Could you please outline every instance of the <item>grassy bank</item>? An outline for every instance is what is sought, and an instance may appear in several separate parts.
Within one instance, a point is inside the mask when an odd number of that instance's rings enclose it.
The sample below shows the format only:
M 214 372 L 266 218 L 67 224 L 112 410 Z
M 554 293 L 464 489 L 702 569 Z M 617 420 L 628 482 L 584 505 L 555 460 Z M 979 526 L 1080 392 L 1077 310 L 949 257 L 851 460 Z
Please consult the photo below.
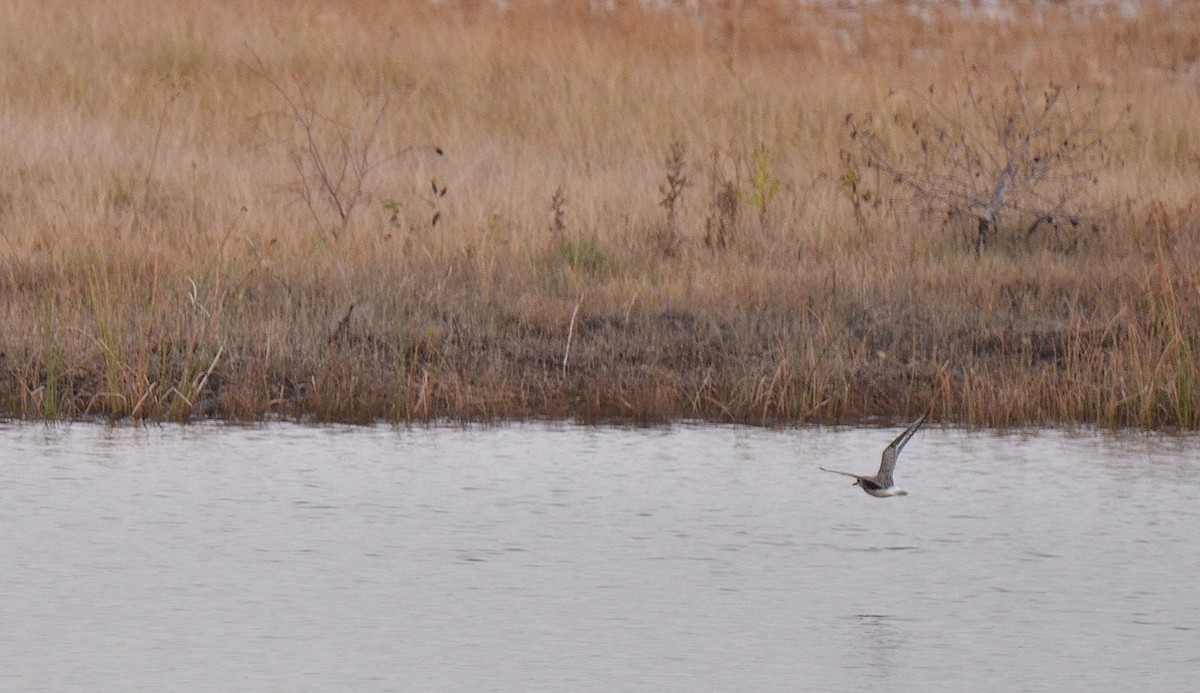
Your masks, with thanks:
M 831 421 L 932 410 L 941 420 L 996 426 L 1068 421 L 1120 426 L 1197 428 L 1200 416 L 1200 8 L 1144 2 L 1137 13 L 1017 3 L 1002 17 L 883 3 L 850 10 L 754 2 L 696 12 L 587 11 L 575 3 L 529 3 L 498 13 L 487 3 L 113 1 L 101 4 L 15 0 L 0 10 L 0 95 L 0 413 L 22 418 L 256 418 L 278 415 L 349 421 L 533 416 L 654 421 L 683 417 L 758 423 Z

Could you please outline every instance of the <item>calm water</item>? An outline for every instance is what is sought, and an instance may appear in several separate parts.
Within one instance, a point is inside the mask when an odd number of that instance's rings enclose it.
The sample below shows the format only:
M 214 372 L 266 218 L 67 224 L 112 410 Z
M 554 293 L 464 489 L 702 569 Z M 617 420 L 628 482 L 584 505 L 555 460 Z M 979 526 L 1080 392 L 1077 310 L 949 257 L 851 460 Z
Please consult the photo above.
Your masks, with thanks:
M 429 691 L 1190 690 L 1200 669 L 1200 439 L 1056 434 L 1002 437 L 926 428 L 908 444 L 897 471 L 909 497 L 876 500 L 816 465 L 874 472 L 881 448 L 901 429 L 767 431 L 713 427 L 631 430 L 530 425 L 488 429 L 317 428 L 280 425 L 251 429 L 204 427 L 122 430 L 78 426 L 3 426 L 0 475 L 0 690 Z

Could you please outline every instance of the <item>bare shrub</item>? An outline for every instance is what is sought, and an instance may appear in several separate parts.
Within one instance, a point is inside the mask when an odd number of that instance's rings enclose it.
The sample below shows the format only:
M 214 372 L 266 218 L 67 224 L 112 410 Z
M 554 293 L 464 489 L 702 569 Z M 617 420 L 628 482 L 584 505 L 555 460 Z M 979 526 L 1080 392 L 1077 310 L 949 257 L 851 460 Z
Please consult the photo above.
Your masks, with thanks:
M 770 154 L 765 145 L 759 145 L 750 156 L 743 154 L 722 156 L 720 151 L 714 150 L 712 157 L 712 169 L 709 188 L 709 208 L 705 223 L 704 245 L 713 249 L 723 249 L 729 246 L 743 219 L 748 213 L 757 215 L 759 230 L 767 230 L 770 223 L 772 204 L 781 191 L 781 182 L 776 176 L 772 166 Z
M 1089 192 L 1095 187 L 1098 173 L 1110 162 L 1105 137 L 1113 128 L 1102 126 L 1098 95 L 1087 100 L 1081 88 L 1068 89 L 1055 84 L 1038 93 L 1018 77 L 997 91 L 981 90 L 971 79 L 942 98 L 932 86 L 915 112 L 896 114 L 891 122 L 910 134 L 907 147 L 885 141 L 882 124 L 870 115 L 863 120 L 847 117 L 853 149 L 844 156 L 847 168 L 841 180 L 852 202 L 858 224 L 863 227 L 863 202 L 872 202 L 875 195 L 894 195 L 888 202 L 900 208 L 905 193 L 920 212 L 942 212 L 951 219 L 968 220 L 975 233 L 975 252 L 981 253 L 1000 236 L 1022 230 L 1028 239 L 1042 228 L 1052 229 L 1061 246 L 1074 247 L 1079 235 L 1066 232 L 1086 225 L 1097 231 L 1103 208 Z M 882 174 L 880 180 L 897 184 L 901 193 L 864 190 L 860 167 Z
M 736 185 L 732 181 L 722 180 L 718 183 L 714 175 L 712 194 L 709 213 L 705 223 L 704 243 L 708 248 L 723 249 L 728 245 L 731 236 L 738 222 L 741 197 Z
M 678 242 L 678 216 L 684 189 L 690 182 L 686 174 L 686 147 L 681 141 L 673 141 L 670 146 L 669 152 L 664 164 L 666 171 L 665 180 L 660 187 L 660 192 L 663 196 L 659 204 L 667 210 L 666 228 L 659 234 L 658 240 L 661 249 L 668 254 L 673 253 Z
M 441 157 L 443 149 L 435 145 L 412 146 L 389 153 L 378 153 L 378 142 L 390 109 L 391 95 L 364 96 L 357 115 L 350 122 L 340 121 L 323 113 L 317 106 L 313 97 L 305 88 L 303 80 L 297 75 L 292 90 L 273 77 L 256 54 L 256 72 L 271 86 L 285 106 L 281 116 L 293 126 L 293 135 L 282 141 L 296 178 L 291 190 L 303 201 L 322 233 L 336 240 L 346 231 L 356 210 L 370 195 L 369 179 L 381 167 L 416 151 L 432 151 Z M 435 204 L 446 192 L 433 181 L 433 199 Z M 441 215 L 440 208 L 434 210 L 432 225 L 436 224 Z M 383 206 L 395 214 L 389 205 L 390 199 Z
M 563 186 L 559 185 L 556 189 L 551 199 L 550 208 L 552 215 L 552 219 L 548 229 L 554 237 L 559 238 L 563 237 L 566 231 L 565 210 L 567 200 Z
M 742 196 L 747 205 L 758 213 L 760 228 L 766 229 L 770 215 L 769 209 L 772 202 L 780 191 L 781 183 L 772 170 L 770 153 L 764 145 L 760 145 L 754 152 L 750 161 L 749 188 Z

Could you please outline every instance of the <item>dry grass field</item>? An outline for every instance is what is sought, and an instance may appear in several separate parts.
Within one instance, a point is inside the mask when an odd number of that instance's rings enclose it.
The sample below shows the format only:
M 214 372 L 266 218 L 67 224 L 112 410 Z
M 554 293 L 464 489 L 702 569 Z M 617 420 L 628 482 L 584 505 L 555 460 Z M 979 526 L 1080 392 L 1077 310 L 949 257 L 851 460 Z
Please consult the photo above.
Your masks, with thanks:
M 1191 3 L 1137 3 L 1137 12 L 1070 2 L 1000 2 L 1003 12 L 949 10 L 940 3 L 707 2 L 646 12 L 633 3 L 514 2 L 503 12 L 486 2 L 239 2 L 11 0 L 0 12 L 0 414 L 20 418 L 184 420 L 203 416 L 351 421 L 540 417 L 648 422 L 690 418 L 772 425 L 907 416 L 931 408 L 937 420 L 996 427 L 1048 423 L 1194 429 L 1200 425 L 1200 8 Z

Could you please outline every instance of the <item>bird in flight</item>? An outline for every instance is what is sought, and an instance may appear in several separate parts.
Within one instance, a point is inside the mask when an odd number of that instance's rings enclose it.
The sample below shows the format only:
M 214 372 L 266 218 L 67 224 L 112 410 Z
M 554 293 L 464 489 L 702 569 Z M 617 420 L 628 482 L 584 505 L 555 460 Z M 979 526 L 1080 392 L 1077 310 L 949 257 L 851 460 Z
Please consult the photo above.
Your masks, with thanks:
M 907 442 L 925 422 L 928 414 L 924 414 L 888 445 L 883 452 L 880 468 L 874 476 L 866 476 L 828 469 L 821 467 L 822 470 L 856 478 L 854 485 L 858 485 L 868 494 L 878 497 L 886 497 L 907 495 L 907 492 L 894 486 L 893 475 L 898 456 Z

